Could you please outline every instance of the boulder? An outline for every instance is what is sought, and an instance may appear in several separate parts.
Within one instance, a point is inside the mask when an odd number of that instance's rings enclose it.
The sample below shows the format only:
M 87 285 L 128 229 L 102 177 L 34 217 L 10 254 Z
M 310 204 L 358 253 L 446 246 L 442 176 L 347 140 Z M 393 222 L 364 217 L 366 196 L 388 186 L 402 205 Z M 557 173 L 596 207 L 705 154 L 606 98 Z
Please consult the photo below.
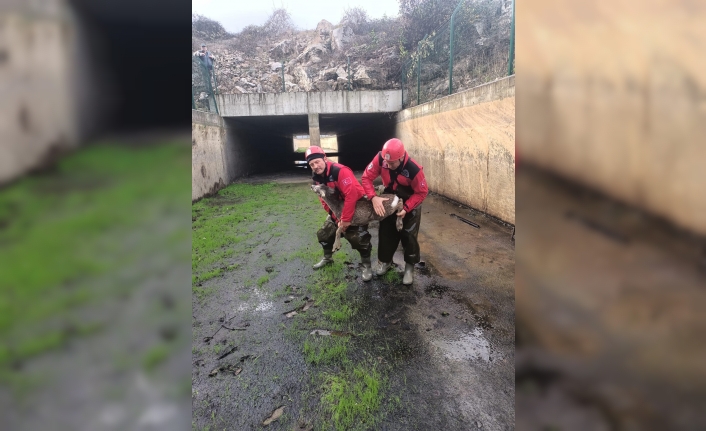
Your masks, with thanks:
M 339 77 L 336 82 L 338 91 L 339 90 L 346 89 L 348 88 L 348 80 L 344 78 L 340 77 Z M 351 88 L 352 90 L 352 85 Z
M 358 86 L 376 89 L 380 89 L 388 84 L 388 77 L 389 72 L 387 69 L 369 65 L 361 65 L 356 69 L 356 73 L 353 78 L 353 80 Z
M 270 84 L 270 85 L 277 86 L 277 85 L 281 87 L 281 75 L 279 74 L 272 74 L 267 78 L 266 82 Z
M 297 44 L 295 40 L 290 39 L 286 39 L 275 44 L 272 49 L 269 50 L 269 54 L 272 58 L 277 59 L 281 59 L 285 57 L 295 53 L 297 49 Z
M 359 66 L 357 70 L 352 78 L 352 81 L 359 86 L 366 87 L 372 85 L 372 80 L 368 74 L 365 66 Z
M 324 56 L 328 54 L 328 50 L 320 43 L 315 43 L 317 44 L 310 45 L 305 48 L 302 53 L 298 55 L 295 61 L 297 61 L 309 59 L 314 56 L 320 57 Z
M 348 75 L 345 68 L 343 66 L 339 66 L 336 71 L 338 79 L 347 79 Z
M 332 88 L 329 82 L 325 81 L 318 81 L 313 84 L 313 85 L 315 89 L 321 92 L 326 91 L 330 91 L 333 89 Z
M 333 29 L 333 24 L 324 19 L 320 21 L 317 25 L 316 30 L 320 35 L 327 35 L 331 33 Z
M 275 71 L 279 71 L 277 70 L 281 69 L 282 65 L 280 62 L 273 62 L 269 63 L 270 70 L 274 72 Z
M 353 31 L 350 27 L 346 26 L 341 26 L 332 30 L 331 41 L 331 46 L 332 50 L 337 51 L 343 50 L 352 40 L 354 35 Z
M 296 82 L 299 86 L 301 88 L 305 91 L 311 91 L 312 87 L 312 83 L 306 71 L 303 67 L 300 66 L 295 68 L 293 72 Z
M 321 79 L 328 81 L 329 80 L 335 80 L 338 76 L 337 77 L 337 72 L 335 68 L 328 68 L 321 71 L 320 74 Z

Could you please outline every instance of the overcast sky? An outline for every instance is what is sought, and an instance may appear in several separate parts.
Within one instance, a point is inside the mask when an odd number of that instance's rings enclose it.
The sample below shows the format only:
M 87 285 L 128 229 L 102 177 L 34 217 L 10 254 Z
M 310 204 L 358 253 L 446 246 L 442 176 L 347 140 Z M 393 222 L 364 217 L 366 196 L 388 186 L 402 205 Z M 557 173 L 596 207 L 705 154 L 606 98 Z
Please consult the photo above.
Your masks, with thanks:
M 240 31 L 249 24 L 262 25 L 276 8 L 284 7 L 289 11 L 296 26 L 301 29 L 314 29 L 319 21 L 325 19 L 334 24 L 339 22 L 345 8 L 360 7 L 367 11 L 369 18 L 379 18 L 386 14 L 391 17 L 398 15 L 398 0 L 265 0 L 192 0 L 192 12 L 215 20 L 221 23 L 228 32 L 235 33 Z

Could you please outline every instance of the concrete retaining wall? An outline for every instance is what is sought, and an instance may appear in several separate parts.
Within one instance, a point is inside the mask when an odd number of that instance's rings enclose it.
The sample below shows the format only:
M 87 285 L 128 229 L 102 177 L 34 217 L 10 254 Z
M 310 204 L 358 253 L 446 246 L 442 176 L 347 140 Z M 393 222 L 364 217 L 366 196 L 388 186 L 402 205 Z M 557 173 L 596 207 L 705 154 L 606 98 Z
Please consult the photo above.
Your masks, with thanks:
M 694 41 L 703 40 L 702 16 L 695 12 L 685 14 L 669 3 L 650 3 L 636 9 L 630 0 L 599 0 L 582 4 L 580 14 L 575 3 L 555 1 L 543 8 L 518 8 L 517 41 L 517 66 L 519 71 L 518 118 L 517 126 L 519 158 L 618 199 L 663 217 L 680 226 L 701 234 L 706 234 L 706 201 L 704 165 L 706 158 L 706 79 L 703 71 L 706 65 L 702 46 Z M 617 10 L 634 11 L 627 20 L 615 19 Z M 557 19 L 556 16 L 571 16 L 570 20 Z
M 192 110 L 192 201 L 213 194 L 240 177 L 256 174 L 280 171 L 293 168 L 295 159 L 301 160 L 301 153 L 294 153 L 292 137 L 278 134 L 276 127 L 255 127 L 239 122 L 233 118 L 223 118 L 214 113 Z
M 487 213 L 509 223 L 515 224 L 515 76 L 506 78 L 399 112 L 396 134 L 404 143 L 411 156 L 423 166 L 430 190 Z
M 8 182 L 30 170 L 50 164 L 56 157 L 77 145 L 78 126 L 73 102 L 72 74 L 76 71 L 71 61 L 76 49 L 74 36 L 75 28 L 67 17 L 69 10 L 63 0 L 52 0 L 38 4 L 11 3 L 0 12 L 0 81 L 3 89 L 0 101 L 0 184 Z
M 227 164 L 228 158 L 226 128 L 223 119 L 216 114 L 200 111 L 192 110 L 192 201 L 213 194 L 230 182 L 230 177 Z
M 235 116 L 303 115 L 319 113 L 339 114 L 394 112 L 401 110 L 401 90 L 379 90 L 377 91 L 342 91 L 242 94 L 226 94 L 217 96 L 218 105 L 221 115 L 225 117 Z

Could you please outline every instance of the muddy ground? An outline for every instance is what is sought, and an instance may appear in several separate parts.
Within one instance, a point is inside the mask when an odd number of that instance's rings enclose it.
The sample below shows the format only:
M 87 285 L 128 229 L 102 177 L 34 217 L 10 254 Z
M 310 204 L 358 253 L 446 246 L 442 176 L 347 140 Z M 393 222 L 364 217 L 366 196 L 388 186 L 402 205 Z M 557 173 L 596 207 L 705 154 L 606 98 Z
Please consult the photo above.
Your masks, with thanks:
M 522 250 L 517 259 L 517 428 L 531 430 L 706 430 L 706 402 L 706 347 L 704 343 L 706 295 L 706 241 L 655 217 L 528 166 L 518 171 L 517 184 L 518 241 Z
M 419 236 L 423 264 L 417 265 L 413 286 L 403 286 L 399 274 L 404 265 L 400 248 L 395 256 L 396 271 L 364 283 L 360 277 L 359 257 L 345 240 L 343 249 L 334 255 L 335 266 L 317 274 L 311 267 L 322 255 L 315 236 L 326 215 L 308 188 L 309 178 L 304 172 L 248 178 L 247 185 L 277 183 L 276 189 L 288 196 L 305 198 L 260 210 L 255 219 L 238 221 L 237 228 L 249 231 L 234 247 L 234 252 L 213 265 L 223 268 L 216 277 L 194 276 L 192 405 L 194 429 L 242 430 L 343 429 L 410 430 L 451 429 L 514 430 L 514 246 L 512 228 L 434 194 L 425 200 Z M 227 190 L 244 186 L 241 182 L 195 205 L 195 227 L 204 222 L 201 209 L 227 215 L 246 199 Z M 360 378 L 365 380 L 359 404 L 367 403 L 363 413 L 346 416 L 346 406 L 331 407 L 335 389 Z M 327 344 L 330 338 L 346 352 L 328 361 L 315 359 L 310 348 Z M 371 224 L 374 266 L 376 262 L 377 224 Z M 456 214 L 480 225 L 479 230 L 449 215 Z M 282 415 L 268 425 L 262 424 L 279 407 Z M 340 331 L 330 335 L 316 335 L 315 330 Z M 342 417 L 354 418 L 346 427 Z M 336 285 L 343 291 L 330 296 Z

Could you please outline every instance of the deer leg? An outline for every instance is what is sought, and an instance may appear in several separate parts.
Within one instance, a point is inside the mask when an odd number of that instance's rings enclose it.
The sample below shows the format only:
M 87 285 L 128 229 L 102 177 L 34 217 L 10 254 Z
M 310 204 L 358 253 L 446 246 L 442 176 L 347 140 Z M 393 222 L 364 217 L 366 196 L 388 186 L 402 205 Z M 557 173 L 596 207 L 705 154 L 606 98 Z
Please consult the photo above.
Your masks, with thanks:
M 340 226 L 339 226 L 336 232 L 335 240 L 333 246 L 332 252 L 334 252 L 338 251 L 341 247 L 341 234 L 342 230 Z
M 399 231 L 401 231 L 403 227 L 403 218 L 405 217 L 397 217 L 396 224 L 396 229 Z M 403 202 L 401 199 L 400 201 L 397 208 L 397 212 L 398 212 L 404 209 Z

